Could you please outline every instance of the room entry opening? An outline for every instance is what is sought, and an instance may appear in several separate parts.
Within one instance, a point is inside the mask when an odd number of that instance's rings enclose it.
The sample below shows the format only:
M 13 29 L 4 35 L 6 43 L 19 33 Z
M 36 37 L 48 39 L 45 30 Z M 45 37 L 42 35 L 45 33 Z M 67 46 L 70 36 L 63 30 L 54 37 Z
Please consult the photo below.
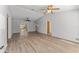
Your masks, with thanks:
M 50 20 L 48 20 L 47 23 L 47 35 L 52 35 L 52 24 Z

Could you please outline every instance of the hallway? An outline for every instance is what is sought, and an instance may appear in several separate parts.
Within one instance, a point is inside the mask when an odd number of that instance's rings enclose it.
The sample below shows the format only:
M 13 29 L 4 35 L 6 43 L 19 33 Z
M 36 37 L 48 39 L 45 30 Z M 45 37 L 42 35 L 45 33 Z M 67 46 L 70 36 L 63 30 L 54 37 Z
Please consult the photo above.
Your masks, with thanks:
M 15 34 L 13 35 L 13 39 L 9 40 L 8 41 L 8 46 L 6 52 L 9 53 L 50 53 L 54 52 L 58 53 L 69 52 L 79 52 L 79 44 L 73 43 L 71 41 L 71 43 L 67 41 L 53 37 L 45 35 L 46 34 L 34 33 L 36 32 L 33 32 L 29 33 L 28 37 L 20 37 L 19 34 Z

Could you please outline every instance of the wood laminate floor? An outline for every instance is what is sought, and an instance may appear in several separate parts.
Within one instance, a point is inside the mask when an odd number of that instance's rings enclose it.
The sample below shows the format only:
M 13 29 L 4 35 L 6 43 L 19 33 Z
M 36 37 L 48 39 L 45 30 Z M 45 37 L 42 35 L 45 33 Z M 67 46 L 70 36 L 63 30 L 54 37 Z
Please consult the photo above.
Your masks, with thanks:
M 35 33 L 29 33 L 28 36 L 24 37 L 22 35 L 22 37 L 18 34 L 13 35 L 13 39 L 9 39 L 8 42 L 8 46 L 6 52 L 11 53 L 57 53 L 70 52 L 79 52 L 79 44 L 71 43 L 68 42 L 64 40 L 55 38 L 55 37 L 48 36 L 43 34 Z

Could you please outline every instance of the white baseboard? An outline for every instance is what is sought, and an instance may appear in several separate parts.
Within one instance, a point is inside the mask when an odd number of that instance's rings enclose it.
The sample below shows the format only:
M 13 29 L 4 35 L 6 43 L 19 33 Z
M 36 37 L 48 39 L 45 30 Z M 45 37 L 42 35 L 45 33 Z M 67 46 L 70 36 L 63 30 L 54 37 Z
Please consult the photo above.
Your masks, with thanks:
M 72 42 L 79 43 L 78 39 L 77 41 L 76 38 L 65 37 L 61 36 L 51 35 L 54 37 L 65 40 Z

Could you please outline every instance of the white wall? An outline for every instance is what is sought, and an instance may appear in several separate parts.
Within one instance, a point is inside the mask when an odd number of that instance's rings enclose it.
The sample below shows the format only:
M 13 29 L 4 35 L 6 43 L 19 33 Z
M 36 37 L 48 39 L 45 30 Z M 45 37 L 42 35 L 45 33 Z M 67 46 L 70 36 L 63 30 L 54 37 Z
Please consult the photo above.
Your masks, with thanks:
M 3 46 L 5 47 L 1 50 L 0 51 L 0 52 L 4 52 L 5 49 L 7 45 L 7 6 L 1 5 L 0 6 L 0 47 Z
M 23 19 L 19 18 L 21 19 L 17 18 L 13 18 L 12 23 L 12 33 L 19 33 L 20 31 L 20 24 L 25 20 Z M 27 22 L 28 31 L 31 32 L 35 31 L 35 26 L 33 21 L 32 21 L 28 23 Z
M 42 33 L 47 34 L 46 29 L 46 23 L 47 23 L 46 19 L 47 21 L 46 16 L 41 17 L 43 18 L 38 19 L 38 24 L 39 28 L 38 26 L 38 32 Z
M 77 38 L 77 34 L 78 24 L 78 18 L 79 20 L 78 15 L 78 11 L 77 10 L 73 10 L 71 11 L 67 11 L 56 13 L 51 16 L 52 17 L 53 25 L 54 23 L 53 28 L 52 34 L 54 35 L 54 36 L 66 39 L 74 41 L 77 41 L 75 39 Z
M 56 36 L 57 37 L 62 38 L 73 41 L 78 42 L 79 42 L 79 41 L 76 40 L 76 39 L 78 36 L 78 24 L 79 16 L 78 18 L 79 14 L 78 15 L 79 11 L 77 10 L 71 10 L 73 11 L 68 11 L 58 12 L 51 15 L 49 15 L 49 17 L 52 21 L 53 24 L 52 29 L 52 36 Z M 45 17 L 42 17 L 39 21 L 40 25 L 39 28 L 39 32 L 47 34 L 45 32 L 46 25 L 45 27 L 46 23 L 45 24 L 46 20 Z

